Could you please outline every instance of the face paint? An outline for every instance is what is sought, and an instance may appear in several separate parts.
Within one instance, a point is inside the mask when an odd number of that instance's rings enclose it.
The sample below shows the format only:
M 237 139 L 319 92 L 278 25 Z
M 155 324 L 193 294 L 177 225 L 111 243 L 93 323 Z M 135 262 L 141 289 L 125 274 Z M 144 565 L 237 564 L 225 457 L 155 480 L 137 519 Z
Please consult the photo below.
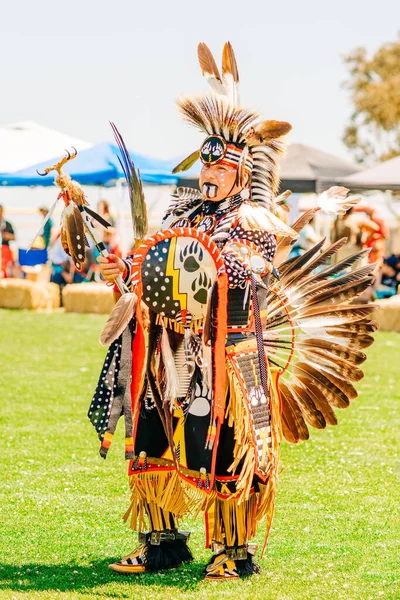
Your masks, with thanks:
M 207 200 L 211 200 L 217 202 L 234 195 L 242 190 L 244 186 L 238 186 L 236 182 L 237 174 L 237 169 L 221 162 L 216 164 L 204 164 L 200 176 L 199 184 L 203 195 Z
M 213 199 L 217 196 L 218 190 L 218 186 L 214 184 L 210 183 L 204 183 L 202 187 L 202 192 L 204 196 L 208 199 Z

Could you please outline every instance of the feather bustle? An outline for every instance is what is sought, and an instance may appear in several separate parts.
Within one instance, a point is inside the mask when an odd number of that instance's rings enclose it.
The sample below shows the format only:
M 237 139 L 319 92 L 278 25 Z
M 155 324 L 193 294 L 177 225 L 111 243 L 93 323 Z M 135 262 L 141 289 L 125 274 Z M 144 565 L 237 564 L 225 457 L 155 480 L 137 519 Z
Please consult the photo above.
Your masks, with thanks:
M 279 385 L 279 389 L 281 394 L 282 404 L 282 414 L 286 415 L 287 421 L 286 423 L 289 428 L 290 424 L 294 420 L 296 430 L 291 430 L 294 437 L 298 437 L 299 440 L 304 440 L 309 439 L 309 432 L 301 410 L 294 398 L 290 389 L 290 388 L 280 380 Z
M 323 415 L 327 424 L 333 426 L 337 425 L 338 421 L 334 411 L 321 392 L 318 387 L 314 385 L 308 380 L 302 380 L 301 376 L 297 375 L 297 377 L 301 382 L 306 384 L 307 391 L 312 398 L 316 407 Z
M 303 374 L 306 379 L 310 381 L 320 389 L 320 391 L 324 393 L 327 400 L 330 404 L 338 408 L 345 408 L 349 406 L 349 399 L 342 389 L 337 386 L 331 379 L 314 367 L 304 362 L 297 362 L 293 368 L 294 375 Z
M 304 417 L 309 424 L 315 428 L 320 429 L 324 429 L 326 426 L 326 422 L 323 415 L 316 407 L 311 397 L 308 393 L 306 387 L 302 387 L 293 382 L 292 382 L 290 387 L 294 398 L 299 406 Z

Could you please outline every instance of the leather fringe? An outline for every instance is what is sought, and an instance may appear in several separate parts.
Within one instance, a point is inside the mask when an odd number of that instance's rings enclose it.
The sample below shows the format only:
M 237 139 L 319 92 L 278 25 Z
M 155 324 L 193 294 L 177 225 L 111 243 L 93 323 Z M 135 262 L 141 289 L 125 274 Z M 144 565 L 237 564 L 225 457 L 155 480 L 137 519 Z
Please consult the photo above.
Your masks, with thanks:
M 209 494 L 182 479 L 176 470 L 170 470 L 146 472 L 129 476 L 129 483 L 131 491 L 131 501 L 128 509 L 123 518 L 125 522 L 129 520 L 131 530 L 140 531 L 151 528 L 157 529 L 174 528 L 174 519 L 178 519 L 189 514 L 198 515 L 200 511 L 206 511 L 215 498 L 215 493 Z
M 213 523 L 213 527 L 210 533 L 210 539 L 226 546 L 240 546 L 245 544 L 255 536 L 257 523 L 257 494 L 253 493 L 247 501 L 239 503 L 236 498 L 224 499 L 217 498 L 208 512 L 209 523 Z
M 234 455 L 234 461 L 228 470 L 234 475 L 239 462 L 244 458 L 244 461 L 236 485 L 236 489 L 241 492 L 239 502 L 248 500 L 253 483 L 256 460 L 254 442 L 251 424 L 244 396 L 231 362 L 227 359 L 226 363 L 229 385 L 229 403 L 226 410 L 226 418 L 228 418 L 228 425 L 234 428 L 234 434 L 235 444 L 233 453 Z
M 184 326 L 175 320 L 162 315 L 159 313 L 157 313 L 156 320 L 156 324 L 164 327 L 178 333 L 184 334 L 185 330 Z M 199 319 L 191 321 L 189 327 L 194 333 L 198 334 L 202 328 L 204 323 L 204 319 Z

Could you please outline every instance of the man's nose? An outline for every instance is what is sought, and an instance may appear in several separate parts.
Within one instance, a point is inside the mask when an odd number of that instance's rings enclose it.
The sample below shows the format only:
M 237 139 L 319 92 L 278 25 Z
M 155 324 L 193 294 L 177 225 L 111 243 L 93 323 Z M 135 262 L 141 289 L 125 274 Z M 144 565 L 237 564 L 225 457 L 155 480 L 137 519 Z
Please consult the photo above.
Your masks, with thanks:
M 205 174 L 205 179 L 208 181 L 213 182 L 217 181 L 217 178 L 215 174 L 211 169 L 210 171 Z

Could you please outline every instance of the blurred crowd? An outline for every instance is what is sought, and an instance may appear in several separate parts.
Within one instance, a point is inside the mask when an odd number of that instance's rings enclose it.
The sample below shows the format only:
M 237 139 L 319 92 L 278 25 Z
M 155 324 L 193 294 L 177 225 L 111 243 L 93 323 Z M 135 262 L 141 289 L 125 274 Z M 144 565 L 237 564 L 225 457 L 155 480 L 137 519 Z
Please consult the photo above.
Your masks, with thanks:
M 61 243 L 61 228 L 54 225 L 53 220 L 48 217 L 49 208 L 42 206 L 39 211 L 44 222 L 41 233 L 34 242 L 31 250 L 11 248 L 10 243 L 16 240 L 16 233 L 13 226 L 4 216 L 4 209 L 0 204 L 1 276 L 6 277 L 28 278 L 34 280 L 41 280 L 46 279 L 59 285 L 61 290 L 66 284 L 93 281 L 100 281 L 100 271 L 96 260 L 99 253 L 93 245 L 86 250 L 86 259 L 81 271 L 77 271 L 69 255 L 65 253 Z M 98 240 L 103 242 L 110 253 L 121 256 L 114 220 L 106 200 L 100 200 L 97 206 L 97 212 L 112 225 L 106 229 L 100 225 L 96 225 Z
M 61 242 L 61 228 L 55 225 L 50 217 L 45 221 L 41 234 L 35 241 L 29 253 L 24 249 L 16 251 L 12 244 L 16 239 L 14 228 L 4 214 L 4 209 L 0 204 L 1 266 L 1 277 L 27 277 L 33 279 L 40 265 L 46 265 L 48 279 L 63 288 L 66 284 L 101 280 L 100 272 L 97 262 L 98 250 L 94 247 L 87 249 L 85 262 L 82 271 L 77 271 L 70 257 L 64 252 Z M 330 233 L 331 243 L 346 237 L 348 242 L 338 251 L 336 260 L 339 261 L 362 249 L 368 249 L 369 253 L 364 262 L 376 263 L 376 279 L 370 295 L 379 298 L 389 297 L 398 293 L 400 282 L 400 255 L 388 254 L 386 250 L 389 233 L 387 225 L 373 206 L 361 203 L 352 208 L 343 216 L 337 218 Z M 110 253 L 121 256 L 118 237 L 115 227 L 115 221 L 111 213 L 107 200 L 100 200 L 97 206 L 97 212 L 112 225 L 107 229 L 97 224 L 98 239 L 102 241 Z M 301 255 L 321 239 L 316 230 L 315 223 L 311 221 L 302 231 L 292 250 L 291 256 Z M 48 215 L 48 208 L 43 206 L 39 210 L 44 220 Z
M 335 242 L 343 238 L 347 238 L 347 243 L 341 247 L 336 256 L 336 261 L 338 262 L 361 250 L 368 249 L 369 253 L 364 262 L 376 264 L 375 275 L 375 282 L 372 290 L 369 290 L 369 296 L 380 299 L 392 296 L 398 293 L 400 282 L 400 255 L 391 254 L 387 253 L 387 249 L 389 234 L 389 228 L 376 209 L 370 205 L 361 203 L 350 209 L 345 215 L 337 217 L 330 233 L 330 241 Z M 312 220 L 302 231 L 293 248 L 292 255 L 301 254 L 310 248 L 321 239 L 316 230 L 315 224 Z

